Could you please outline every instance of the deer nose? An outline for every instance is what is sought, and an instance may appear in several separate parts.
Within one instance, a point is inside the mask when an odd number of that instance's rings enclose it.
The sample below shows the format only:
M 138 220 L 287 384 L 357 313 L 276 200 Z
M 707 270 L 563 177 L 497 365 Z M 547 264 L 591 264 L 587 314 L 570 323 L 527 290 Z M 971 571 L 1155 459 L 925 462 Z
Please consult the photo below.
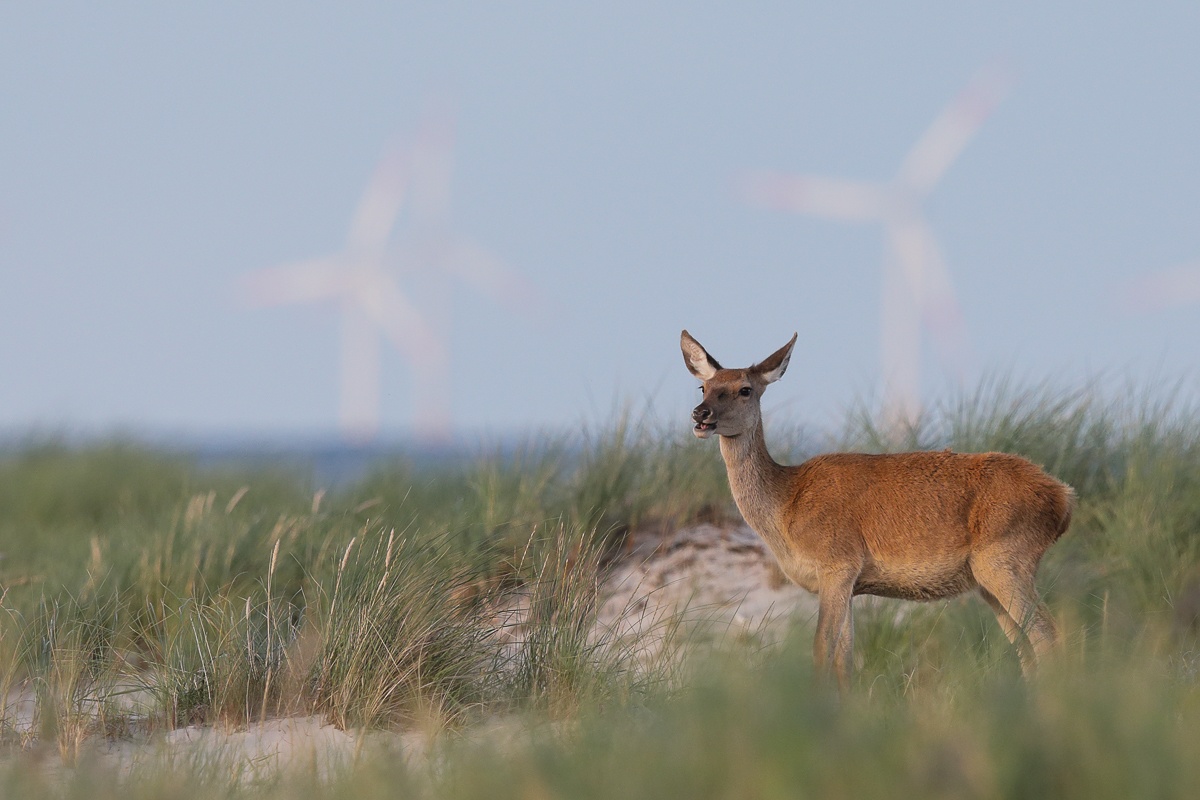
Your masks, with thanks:
M 694 409 L 692 413 L 692 417 L 695 422 L 705 422 L 712 414 L 711 410 L 708 406 L 701 404 Z

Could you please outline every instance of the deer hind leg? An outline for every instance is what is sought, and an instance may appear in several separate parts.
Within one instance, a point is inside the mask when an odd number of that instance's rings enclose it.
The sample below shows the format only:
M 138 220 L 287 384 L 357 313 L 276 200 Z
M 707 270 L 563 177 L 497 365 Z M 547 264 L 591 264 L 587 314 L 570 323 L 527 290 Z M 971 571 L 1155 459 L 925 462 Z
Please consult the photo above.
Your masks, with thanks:
M 992 609 L 1006 637 L 1020 656 L 1023 674 L 1029 675 L 1036 666 L 1036 661 L 1032 656 L 1029 643 L 1022 627 L 1013 620 L 1003 604 L 988 590 L 980 587 L 979 592 L 982 597 Z
M 855 575 L 836 575 L 822 580 L 819 593 L 819 610 L 816 636 L 814 642 L 814 662 L 819 673 L 827 677 L 831 670 L 836 676 L 839 690 L 844 693 L 849 690 L 853 666 L 853 629 L 852 600 Z
M 979 586 L 981 595 L 993 610 L 1008 639 L 1016 648 L 1021 660 L 1023 673 L 1028 677 L 1035 671 L 1038 661 L 1053 648 L 1057 640 L 1056 628 L 1047 608 L 1039 599 L 1034 581 L 1033 570 L 1014 568 L 1011 559 L 1001 558 L 972 558 L 972 569 Z

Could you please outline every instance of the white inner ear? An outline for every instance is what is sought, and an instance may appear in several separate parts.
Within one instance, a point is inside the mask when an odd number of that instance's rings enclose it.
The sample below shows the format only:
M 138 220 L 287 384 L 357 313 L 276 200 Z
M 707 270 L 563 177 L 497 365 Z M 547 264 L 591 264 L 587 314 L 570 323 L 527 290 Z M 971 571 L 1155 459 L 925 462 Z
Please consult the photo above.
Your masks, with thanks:
M 762 376 L 766 383 L 772 383 L 778 380 L 784 373 L 790 361 L 791 351 L 790 349 L 783 359 L 780 365 L 775 369 L 762 373 Z
M 716 370 L 712 367 L 705 353 L 697 353 L 691 348 L 689 348 L 688 359 L 696 374 L 700 379 L 706 381 L 710 379 L 716 374 Z
M 716 370 L 712 365 L 710 358 L 703 347 L 686 335 L 681 343 L 686 361 L 694 374 L 702 380 L 706 381 L 710 379 L 716 374 Z

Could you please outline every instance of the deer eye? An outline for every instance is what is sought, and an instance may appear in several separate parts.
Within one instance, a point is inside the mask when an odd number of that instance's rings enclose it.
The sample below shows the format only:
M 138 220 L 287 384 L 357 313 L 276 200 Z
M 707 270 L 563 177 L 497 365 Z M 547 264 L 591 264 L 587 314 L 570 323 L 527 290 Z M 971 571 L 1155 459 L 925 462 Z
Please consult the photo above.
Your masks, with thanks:
M 751 395 L 752 391 L 751 387 L 742 387 L 739 391 L 739 395 L 743 397 L 747 397 Z

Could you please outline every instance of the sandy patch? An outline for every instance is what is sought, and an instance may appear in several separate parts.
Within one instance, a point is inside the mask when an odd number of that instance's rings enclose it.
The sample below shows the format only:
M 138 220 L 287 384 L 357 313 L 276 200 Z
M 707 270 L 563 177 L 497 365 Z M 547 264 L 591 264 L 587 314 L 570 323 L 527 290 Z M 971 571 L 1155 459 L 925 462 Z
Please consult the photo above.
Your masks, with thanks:
M 784 579 L 760 538 L 746 525 L 730 526 L 699 525 L 662 536 L 640 540 L 632 553 L 611 572 L 604 584 L 597 625 L 618 633 L 635 633 L 646 625 L 671 615 L 684 614 L 687 618 L 703 620 L 719 629 L 726 626 L 736 632 L 752 631 L 769 636 L 780 635 L 783 624 L 797 614 L 812 616 L 818 608 L 815 597 Z
M 112 763 L 123 773 L 144 765 L 219 762 L 235 766 L 243 776 L 251 780 L 275 774 L 283 768 L 309 770 L 323 777 L 352 763 L 370 738 L 338 730 L 319 716 L 274 719 L 251 724 L 242 729 L 229 729 L 218 726 L 188 726 L 153 737 L 150 741 L 112 740 L 99 747 L 95 754 Z M 400 741 L 398 735 L 388 737 Z

